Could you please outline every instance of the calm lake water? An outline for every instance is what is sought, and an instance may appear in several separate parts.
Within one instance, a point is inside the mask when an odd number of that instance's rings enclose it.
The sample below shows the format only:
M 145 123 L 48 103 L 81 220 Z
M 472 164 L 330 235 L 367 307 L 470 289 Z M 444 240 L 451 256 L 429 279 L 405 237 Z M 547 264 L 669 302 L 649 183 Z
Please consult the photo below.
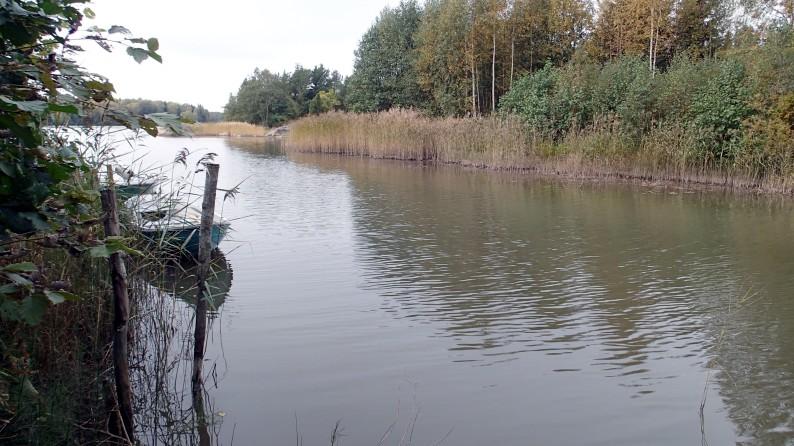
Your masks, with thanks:
M 218 153 L 221 188 L 242 182 L 237 199 L 223 203 L 223 217 L 235 218 L 232 235 L 221 246 L 234 273 L 231 289 L 213 323 L 208 356 L 216 367 L 207 390 L 215 411 L 222 413 L 221 444 L 296 445 L 296 429 L 304 445 L 328 445 L 335 423 L 340 422 L 343 445 L 390 445 L 593 445 L 794 444 L 794 212 L 785 200 L 730 196 L 713 192 L 688 193 L 657 188 L 564 183 L 512 175 L 364 159 L 281 154 L 266 141 L 216 138 L 145 139 L 135 154 L 147 154 L 141 163 L 170 160 L 182 146 L 194 152 L 193 161 L 207 151 Z

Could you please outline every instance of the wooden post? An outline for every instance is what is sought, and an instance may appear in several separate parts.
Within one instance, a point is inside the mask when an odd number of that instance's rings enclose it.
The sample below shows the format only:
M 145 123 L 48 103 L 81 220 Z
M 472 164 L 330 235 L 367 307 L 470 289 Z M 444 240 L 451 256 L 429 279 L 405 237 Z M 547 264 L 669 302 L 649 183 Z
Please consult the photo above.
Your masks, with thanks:
M 211 239 L 217 188 L 219 165 L 207 163 L 206 168 L 205 186 L 202 207 L 202 213 L 200 226 L 197 277 L 197 289 L 194 340 L 194 351 L 192 377 L 192 394 L 194 414 L 196 418 L 199 437 L 199 446 L 209 446 L 210 442 L 206 414 L 203 397 L 203 381 L 202 370 L 205 351 L 207 316 L 206 281 L 209 271 L 212 244 Z
M 119 433 L 126 437 L 130 443 L 134 444 L 134 433 L 131 384 L 129 376 L 128 349 L 127 343 L 128 335 L 129 301 L 128 294 L 126 268 L 121 253 L 116 252 L 110 255 L 109 262 L 114 297 L 113 302 L 113 334 L 112 351 L 116 392 L 123 431 Z M 112 169 L 108 164 L 108 187 L 100 192 L 102 207 L 105 214 L 104 227 L 106 237 L 121 235 L 117 209 L 116 196 L 112 180 Z
M 206 173 L 199 238 L 197 281 L 197 290 L 194 341 L 194 351 L 192 376 L 193 394 L 201 393 L 202 371 L 206 334 L 207 316 L 206 283 L 210 262 L 212 229 L 216 196 L 219 165 L 208 163 L 206 167 Z

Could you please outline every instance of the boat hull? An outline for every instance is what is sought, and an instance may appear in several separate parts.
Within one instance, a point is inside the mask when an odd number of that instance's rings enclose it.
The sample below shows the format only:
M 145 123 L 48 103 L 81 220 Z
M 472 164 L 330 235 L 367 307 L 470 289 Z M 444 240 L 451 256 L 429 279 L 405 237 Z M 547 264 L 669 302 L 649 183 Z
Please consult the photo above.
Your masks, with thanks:
M 189 228 L 170 229 L 166 228 L 151 230 L 143 230 L 142 232 L 145 237 L 156 244 L 158 249 L 179 251 L 197 257 L 199 248 L 199 227 L 191 227 Z M 220 243 L 225 236 L 228 230 L 228 226 L 220 224 L 213 224 L 211 232 L 211 249 L 217 249 Z
M 115 186 L 116 190 L 117 197 L 121 200 L 126 200 L 135 196 L 139 196 L 147 193 L 154 189 L 157 183 L 152 182 L 148 183 L 119 184 Z

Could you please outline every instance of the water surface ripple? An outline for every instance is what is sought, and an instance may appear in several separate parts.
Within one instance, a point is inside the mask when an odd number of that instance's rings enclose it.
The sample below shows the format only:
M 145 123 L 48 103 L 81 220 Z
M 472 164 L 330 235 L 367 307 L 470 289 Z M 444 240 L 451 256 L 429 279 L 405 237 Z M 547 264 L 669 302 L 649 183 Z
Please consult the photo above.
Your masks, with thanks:
M 415 444 L 432 444 L 450 432 L 443 445 L 560 445 L 711 444 L 794 445 L 794 299 L 794 213 L 786 201 L 651 188 L 550 182 L 517 176 L 360 159 L 281 154 L 259 143 L 209 139 L 192 141 L 219 153 L 222 180 L 229 184 L 245 178 L 239 198 L 224 210 L 231 216 L 250 216 L 235 223 L 234 240 L 223 244 L 234 267 L 234 283 L 223 314 L 223 352 L 228 371 L 213 394 L 240 444 L 294 444 L 296 419 L 305 444 L 324 444 L 338 419 L 345 428 L 345 445 L 375 445 L 392 422 L 394 434 L 385 444 L 399 444 L 402 433 L 411 427 Z M 174 139 L 159 144 L 169 149 L 185 142 Z

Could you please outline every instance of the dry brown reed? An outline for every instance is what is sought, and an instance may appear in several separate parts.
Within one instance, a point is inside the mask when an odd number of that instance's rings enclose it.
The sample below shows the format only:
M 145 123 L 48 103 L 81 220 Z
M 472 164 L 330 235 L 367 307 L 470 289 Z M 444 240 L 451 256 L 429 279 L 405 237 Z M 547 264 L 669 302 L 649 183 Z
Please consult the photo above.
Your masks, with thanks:
M 221 136 L 244 137 L 264 137 L 268 131 L 267 128 L 243 122 L 213 122 L 211 123 L 198 123 L 189 125 L 190 132 L 195 136 Z
M 393 110 L 372 114 L 333 112 L 303 118 L 292 123 L 284 147 L 289 152 L 307 152 L 453 164 L 490 169 L 533 172 L 539 174 L 588 179 L 613 179 L 651 183 L 672 183 L 791 194 L 794 190 L 794 178 L 787 176 L 759 175 L 756 170 L 733 168 L 728 170 L 703 161 L 694 150 L 696 136 L 689 129 L 670 127 L 657 129 L 638 141 L 613 130 L 589 130 L 570 133 L 558 140 L 530 132 L 517 118 L 500 116 L 469 118 L 432 118 L 411 110 Z

